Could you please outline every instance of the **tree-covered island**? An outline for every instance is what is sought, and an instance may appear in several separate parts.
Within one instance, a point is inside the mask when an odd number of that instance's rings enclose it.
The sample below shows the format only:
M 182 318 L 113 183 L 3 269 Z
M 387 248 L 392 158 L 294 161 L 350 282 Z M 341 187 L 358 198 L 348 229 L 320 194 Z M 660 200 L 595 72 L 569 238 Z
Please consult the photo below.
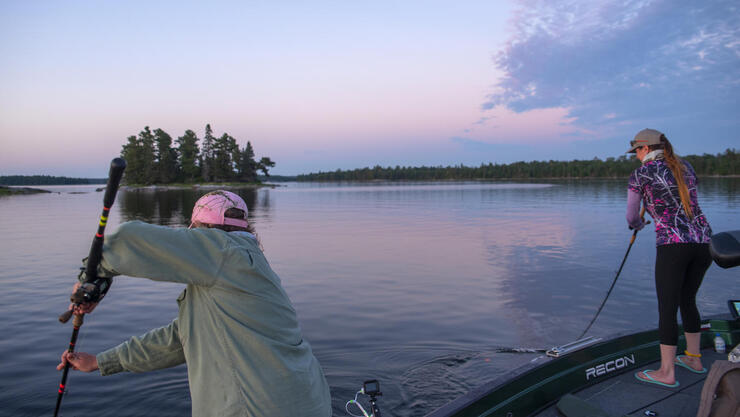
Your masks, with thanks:
M 214 136 L 211 126 L 207 123 L 203 139 L 198 138 L 194 131 L 186 130 L 183 135 L 174 140 L 177 145 L 173 147 L 173 138 L 161 128 L 152 130 L 147 126 L 136 136 L 129 136 L 122 148 L 121 155 L 128 163 L 123 179 L 124 183 L 130 185 L 144 185 L 184 183 L 188 184 L 201 183 L 259 183 L 257 176 L 258 171 L 269 177 L 269 169 L 276 165 L 269 157 L 263 157 L 258 161 L 250 141 L 240 148 L 235 138 L 226 133 L 218 137 Z

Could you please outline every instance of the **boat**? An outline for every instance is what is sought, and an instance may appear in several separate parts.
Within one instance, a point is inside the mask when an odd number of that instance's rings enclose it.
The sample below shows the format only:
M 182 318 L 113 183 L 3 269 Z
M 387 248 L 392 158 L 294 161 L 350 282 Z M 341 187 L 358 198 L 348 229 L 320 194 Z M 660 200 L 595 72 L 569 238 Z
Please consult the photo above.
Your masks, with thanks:
M 531 363 L 504 375 L 478 388 L 432 412 L 426 417 L 511 417 L 534 416 L 541 417 L 570 416 L 622 416 L 626 415 L 695 416 L 699 405 L 699 397 L 706 374 L 696 374 L 679 367 L 675 370 L 680 387 L 672 389 L 640 382 L 633 376 L 636 371 L 648 368 L 657 369 L 660 365 L 658 330 L 648 330 L 634 333 L 617 335 L 606 340 L 599 338 L 588 338 L 548 350 L 547 354 L 537 358 Z M 701 350 L 704 366 L 709 368 L 715 360 L 727 360 L 727 355 L 714 352 L 714 337 L 718 332 L 728 347 L 740 344 L 740 321 L 727 315 L 712 317 L 702 322 Z M 685 348 L 685 341 L 681 335 L 678 348 L 680 352 Z M 589 414 L 576 414 L 580 410 Z
M 660 368 L 659 337 L 657 329 L 613 335 L 607 338 L 590 337 L 548 350 L 546 354 L 537 357 L 529 364 L 508 373 L 456 399 L 427 415 L 427 417 L 556 417 L 683 416 L 696 416 L 705 379 L 709 373 L 698 374 L 677 366 L 676 377 L 680 384 L 678 388 L 669 388 L 638 381 L 634 375 L 639 370 Z M 740 300 L 731 300 L 728 304 L 731 310 L 729 314 L 710 317 L 702 321 L 701 350 L 703 364 L 708 370 L 716 361 L 727 361 L 728 354 L 714 352 L 714 340 L 717 334 L 724 340 L 728 352 L 740 343 Z M 724 268 L 740 266 L 740 231 L 719 233 L 713 236 L 710 251 L 716 263 Z M 679 339 L 678 352 L 685 350 L 685 340 L 682 334 Z

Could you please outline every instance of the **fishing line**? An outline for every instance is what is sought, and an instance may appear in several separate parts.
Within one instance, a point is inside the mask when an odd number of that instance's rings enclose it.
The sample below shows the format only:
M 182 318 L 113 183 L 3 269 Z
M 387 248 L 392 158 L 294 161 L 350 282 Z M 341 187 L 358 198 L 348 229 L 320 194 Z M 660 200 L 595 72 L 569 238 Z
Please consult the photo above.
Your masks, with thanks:
M 601 312 L 611 293 L 624 266 L 631 249 L 636 239 L 636 236 L 639 230 L 638 229 L 634 229 L 631 239 L 626 252 L 618 270 L 614 279 L 607 293 L 593 318 L 585 329 L 577 339 L 582 339 L 594 323 Z M 651 222 L 644 222 L 644 215 L 646 210 L 643 205 L 640 216 L 643 221 L 643 225 L 647 225 Z

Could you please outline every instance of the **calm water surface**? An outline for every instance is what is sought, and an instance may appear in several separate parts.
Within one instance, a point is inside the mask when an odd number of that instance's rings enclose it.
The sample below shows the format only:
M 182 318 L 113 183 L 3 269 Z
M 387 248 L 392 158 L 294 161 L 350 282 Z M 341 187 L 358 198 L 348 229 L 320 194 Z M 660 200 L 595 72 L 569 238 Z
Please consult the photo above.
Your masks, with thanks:
M 241 190 L 272 267 L 278 273 L 297 310 L 305 338 L 310 341 L 331 385 L 335 416 L 345 416 L 344 405 L 361 386 L 363 380 L 377 378 L 382 384 L 381 410 L 388 416 L 420 416 L 511 369 L 535 359 L 535 354 L 496 353 L 502 347 L 544 348 L 574 340 L 589 322 L 612 280 L 631 238 L 624 219 L 625 181 L 606 180 L 538 183 L 440 183 L 290 184 L 273 189 Z M 80 259 L 87 255 L 102 201 L 102 194 L 90 186 L 49 188 L 54 194 L 0 197 L 0 302 L 1 322 L 0 415 L 17 416 L 51 415 L 61 374 L 55 370 L 59 355 L 67 347 L 72 326 L 57 323 L 77 274 Z M 190 413 L 186 368 L 182 366 L 146 374 L 120 374 L 109 377 L 71 372 L 61 415 L 130 416 L 182 416 Z M 121 276 L 97 311 L 85 319 L 77 349 L 96 353 L 150 329 L 168 324 L 178 313 L 175 299 L 183 286 Z M 597 336 L 658 325 L 653 281 L 654 231 L 641 231 L 613 294 L 590 333 Z M 187 224 L 194 201 L 207 190 L 137 191 L 121 191 L 109 222 L 109 231 L 122 221 L 135 219 L 178 227 Z M 715 231 L 740 229 L 740 179 L 704 179 L 700 185 L 700 202 Z M 738 271 L 710 267 L 697 299 L 702 314 L 724 313 L 726 299 L 737 294 Z

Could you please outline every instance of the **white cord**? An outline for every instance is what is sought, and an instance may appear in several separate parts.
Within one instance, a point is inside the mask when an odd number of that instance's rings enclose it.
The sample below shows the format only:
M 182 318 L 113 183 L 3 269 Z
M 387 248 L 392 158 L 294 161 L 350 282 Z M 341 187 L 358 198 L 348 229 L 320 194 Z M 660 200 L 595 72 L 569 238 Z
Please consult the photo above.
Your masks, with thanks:
M 349 400 L 345 405 L 345 409 L 347 413 L 354 417 L 370 417 L 366 412 L 359 402 L 357 400 L 358 395 L 364 392 L 361 390 L 356 393 L 354 400 Z M 355 404 L 360 410 L 363 414 L 361 415 L 357 415 L 352 413 L 348 408 L 350 404 Z

